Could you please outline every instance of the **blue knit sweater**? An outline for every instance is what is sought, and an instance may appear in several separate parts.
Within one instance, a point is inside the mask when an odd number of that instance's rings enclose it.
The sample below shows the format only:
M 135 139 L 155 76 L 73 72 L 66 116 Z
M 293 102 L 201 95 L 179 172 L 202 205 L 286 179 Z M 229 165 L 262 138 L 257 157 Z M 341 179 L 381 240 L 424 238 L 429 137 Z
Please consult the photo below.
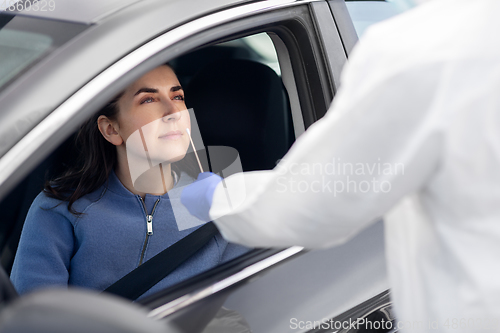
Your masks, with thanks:
M 108 182 L 99 189 L 77 200 L 73 206 L 77 211 L 85 213 L 80 217 L 73 216 L 67 209 L 67 202 L 61 202 L 40 193 L 33 202 L 26 219 L 10 278 L 20 294 L 44 287 L 69 285 L 103 290 L 137 267 L 141 261 L 146 261 L 198 228 L 201 222 L 187 212 L 180 202 L 180 193 L 183 187 L 194 180 L 183 172 L 173 190 L 161 196 L 146 194 L 143 205 L 142 199 L 125 188 L 113 171 Z M 234 244 L 228 244 L 218 233 L 199 251 L 142 296 L 146 296 L 193 276 L 247 252 L 248 248 Z M 156 203 L 151 227 L 153 234 L 147 235 L 147 215 L 151 214 Z M 172 207 L 175 207 L 176 221 Z

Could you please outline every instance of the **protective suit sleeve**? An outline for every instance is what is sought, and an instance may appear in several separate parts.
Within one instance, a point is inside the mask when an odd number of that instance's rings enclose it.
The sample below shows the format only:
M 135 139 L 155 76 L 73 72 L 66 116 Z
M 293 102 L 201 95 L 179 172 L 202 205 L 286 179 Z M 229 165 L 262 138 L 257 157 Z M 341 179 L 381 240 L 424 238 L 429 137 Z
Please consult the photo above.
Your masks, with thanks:
M 222 204 L 225 194 L 220 183 L 215 190 L 213 204 L 210 213 L 222 234 L 228 241 L 254 247 L 281 247 L 299 245 L 311 248 L 324 248 L 345 242 L 370 223 L 380 217 L 404 196 L 419 189 L 438 165 L 442 142 L 440 114 L 432 111 L 436 104 L 436 87 L 443 68 L 442 64 L 426 63 L 407 68 L 399 66 L 377 43 L 380 38 L 368 32 L 365 40 L 357 46 L 343 73 L 342 86 L 325 117 L 312 125 L 295 143 L 287 154 L 273 171 L 234 175 L 225 179 L 228 187 L 234 180 L 243 177 L 247 178 L 246 198 L 239 206 L 229 209 Z
M 74 247 L 74 239 L 73 226 L 69 220 L 54 209 L 47 209 L 57 204 L 52 204 L 55 200 L 48 199 L 42 192 L 34 201 L 26 218 L 10 277 L 16 289 L 20 294 L 44 287 L 55 286 L 64 287 L 68 285 L 70 262 Z

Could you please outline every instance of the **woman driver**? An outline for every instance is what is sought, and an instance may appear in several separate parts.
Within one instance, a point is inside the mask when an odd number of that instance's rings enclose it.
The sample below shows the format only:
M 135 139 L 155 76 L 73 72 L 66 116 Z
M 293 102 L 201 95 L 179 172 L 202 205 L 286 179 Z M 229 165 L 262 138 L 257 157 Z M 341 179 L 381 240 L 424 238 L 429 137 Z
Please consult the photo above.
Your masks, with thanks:
M 195 230 L 196 228 L 181 229 L 179 225 L 200 225 L 183 208 L 171 190 L 184 186 L 194 181 L 191 175 L 171 164 L 184 158 L 190 141 L 185 129 L 190 127 L 190 118 L 185 105 L 183 91 L 172 68 L 164 64 L 144 75 L 130 86 L 84 125 L 77 135 L 83 163 L 46 185 L 43 192 L 35 199 L 27 215 L 11 274 L 11 280 L 20 294 L 43 287 L 70 285 L 103 290 L 149 259 Z M 208 269 L 248 251 L 245 247 L 227 243 L 218 232 L 204 247 L 147 292 L 143 297 Z

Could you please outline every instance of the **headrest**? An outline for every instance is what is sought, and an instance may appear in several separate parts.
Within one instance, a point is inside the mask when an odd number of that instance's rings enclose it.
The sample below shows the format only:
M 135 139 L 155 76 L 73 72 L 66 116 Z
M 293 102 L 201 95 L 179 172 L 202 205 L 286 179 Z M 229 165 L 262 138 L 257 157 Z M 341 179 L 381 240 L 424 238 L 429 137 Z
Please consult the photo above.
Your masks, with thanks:
M 293 141 L 293 135 L 288 100 L 281 78 L 269 67 L 263 64 L 251 61 L 231 59 L 213 62 L 198 73 L 190 82 L 185 92 L 187 106 L 194 110 L 205 146 L 214 146 L 219 145 L 232 147 L 238 150 L 244 170 L 253 170 L 272 169 L 275 165 L 276 161 L 284 155 Z

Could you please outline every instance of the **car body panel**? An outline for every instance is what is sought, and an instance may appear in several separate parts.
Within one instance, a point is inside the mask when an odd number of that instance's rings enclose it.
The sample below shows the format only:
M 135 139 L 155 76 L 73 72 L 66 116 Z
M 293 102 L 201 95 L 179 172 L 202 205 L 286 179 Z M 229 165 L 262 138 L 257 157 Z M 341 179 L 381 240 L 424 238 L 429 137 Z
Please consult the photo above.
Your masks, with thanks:
M 106 17 L 120 10 L 125 7 L 137 2 L 141 0 L 97 0 L 75 1 L 53 1 L 45 0 L 37 1 L 37 5 L 33 2 L 20 0 L 16 2 L 12 1 L 8 3 L 10 6 L 6 8 L 0 7 L 0 11 L 2 10 L 19 15 L 42 18 L 56 20 L 60 20 L 90 24 Z
M 225 307 L 238 311 L 248 322 L 255 333 L 259 332 L 266 333 L 296 332 L 301 331 L 290 327 L 290 319 L 295 318 L 302 321 L 315 321 L 334 317 L 346 311 L 362 302 L 383 292 L 389 288 L 386 271 L 383 233 L 384 233 L 383 223 L 380 221 L 364 231 L 346 244 L 325 250 L 317 250 L 308 252 L 275 268 L 252 282 L 243 286 L 232 293 L 224 304 Z

